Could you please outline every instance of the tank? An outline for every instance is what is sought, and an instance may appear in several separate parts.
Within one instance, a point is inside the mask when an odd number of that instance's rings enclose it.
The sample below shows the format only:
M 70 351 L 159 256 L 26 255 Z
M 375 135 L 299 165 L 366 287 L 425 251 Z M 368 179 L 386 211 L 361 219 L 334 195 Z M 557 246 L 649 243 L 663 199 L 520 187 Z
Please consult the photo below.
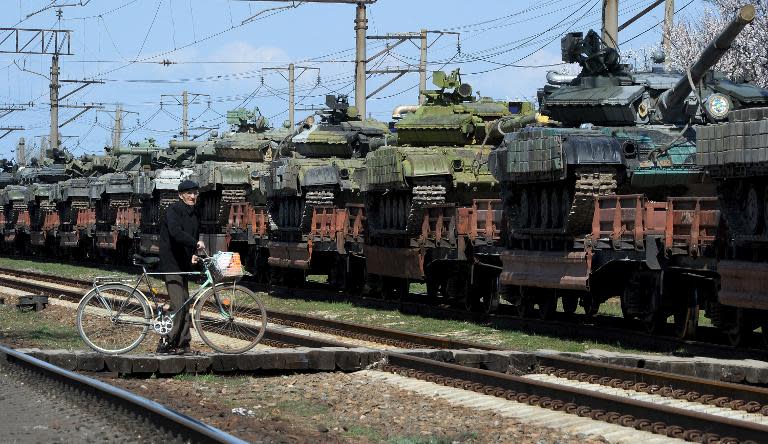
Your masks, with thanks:
M 493 227 L 501 226 L 499 200 L 499 185 L 488 169 L 487 156 L 492 150 L 486 125 L 506 116 L 524 116 L 533 114 L 533 104 L 526 102 L 509 102 L 474 96 L 470 84 L 462 83 L 459 69 L 448 74 L 438 71 L 433 74 L 433 82 L 438 89 L 423 91 L 426 102 L 396 122 L 397 146 L 382 147 L 368 155 L 365 188 L 366 209 L 371 246 L 366 249 L 367 269 L 378 281 L 370 282 L 373 292 L 380 288 L 386 297 L 406 294 L 409 281 L 426 281 L 430 296 L 438 296 L 438 289 L 451 300 L 473 305 L 468 296 L 482 293 L 479 289 L 467 290 L 475 281 L 471 276 L 475 254 L 497 256 L 493 247 L 498 234 Z M 483 272 L 494 268 L 494 258 L 486 256 L 487 264 Z M 487 224 L 488 230 L 476 231 L 478 221 Z M 477 282 L 482 274 L 478 267 Z M 402 266 L 393 268 L 392 261 Z
M 106 149 L 107 154 L 103 156 L 95 156 L 91 161 L 93 170 L 104 173 L 94 177 L 89 183 L 89 193 L 94 205 L 96 218 L 94 239 L 96 252 L 103 257 L 116 263 L 130 263 L 131 254 L 137 247 L 140 230 L 142 201 L 137 189 L 139 176 L 151 170 L 155 157 L 165 149 L 157 145 L 153 139 L 147 139 L 143 142 L 130 144 L 126 147 L 114 147 Z
M 682 219 L 654 234 L 639 227 L 654 225 L 650 217 L 663 209 L 673 218 L 682 205 L 692 205 L 693 214 L 705 210 L 716 195 L 715 187 L 697 160 L 697 135 L 727 119 L 729 110 L 754 107 L 766 103 L 766 92 L 751 84 L 731 81 L 711 70 L 739 33 L 754 18 L 754 8 L 747 6 L 739 13 L 701 54 L 687 73 L 671 73 L 658 66 L 648 72 L 634 72 L 622 64 L 616 50 L 604 46 L 596 32 L 567 34 L 562 40 L 563 62 L 578 62 L 582 72 L 572 79 L 549 75 L 549 84 L 539 91 L 540 113 L 548 119 L 520 129 L 497 127 L 503 138 L 490 158 L 491 170 L 501 183 L 508 228 L 501 280 L 508 300 L 526 315 L 536 303 L 542 316 L 550 315 L 560 297 L 567 312 L 574 312 L 578 302 L 591 314 L 609 297 L 621 294 L 624 317 L 641 319 L 651 331 L 664 324 L 669 315 L 674 316 L 681 337 L 691 332 L 686 321 L 677 322 L 695 314 L 692 308 L 713 295 L 711 271 L 715 265 L 702 258 L 705 248 L 673 248 L 668 239 L 662 247 L 648 239 L 679 228 L 691 221 Z M 607 197 L 618 195 L 637 197 L 621 218 L 625 231 L 600 230 L 604 217 L 616 217 L 602 206 L 617 205 L 616 215 L 625 208 Z M 638 207 L 648 212 L 637 227 L 638 239 L 631 242 L 618 242 L 634 221 L 623 220 Z M 687 275 L 666 272 L 661 280 L 661 268 L 687 269 Z
M 717 124 L 697 127 L 697 159 L 718 186 L 718 199 L 725 223 L 721 235 L 722 247 L 719 251 L 718 273 L 720 289 L 716 300 L 708 305 L 707 310 L 713 324 L 724 332 L 733 345 L 749 342 L 754 330 L 760 327 L 764 347 L 768 344 L 768 293 L 764 287 L 765 275 L 768 270 L 768 213 L 765 208 L 768 197 L 768 97 L 768 91 L 751 88 L 739 88 L 718 106 L 728 117 Z M 755 15 L 755 9 L 748 6 L 739 11 L 739 17 L 745 20 Z M 744 85 L 725 83 L 733 89 Z
M 194 168 L 196 177 L 200 185 L 201 232 L 210 251 L 237 251 L 244 254 L 250 249 L 257 248 L 257 240 L 249 229 L 245 215 L 264 212 L 265 197 L 261 191 L 260 178 L 267 170 L 279 143 L 291 134 L 287 127 L 274 128 L 256 107 L 253 111 L 240 108 L 226 112 L 230 130 L 220 135 L 215 135 L 195 147 Z M 253 264 L 249 263 L 245 266 L 253 271 Z
M 345 225 L 362 217 L 361 185 L 364 178 L 365 155 L 388 143 L 390 132 L 386 124 L 375 120 L 361 118 L 354 106 L 350 106 L 346 96 L 326 95 L 326 110 L 304 120 L 289 138 L 280 147 L 279 158 L 272 163 L 269 175 L 264 177 L 264 181 L 273 231 L 269 249 L 269 263 L 274 281 L 292 285 L 302 282 L 306 274 L 327 275 L 330 283 L 338 288 L 358 289 L 364 282 L 347 280 L 348 276 L 362 276 L 359 260 L 350 266 L 351 255 L 360 254 L 362 249 L 362 231 L 355 237 L 353 242 L 347 243 L 344 234 Z

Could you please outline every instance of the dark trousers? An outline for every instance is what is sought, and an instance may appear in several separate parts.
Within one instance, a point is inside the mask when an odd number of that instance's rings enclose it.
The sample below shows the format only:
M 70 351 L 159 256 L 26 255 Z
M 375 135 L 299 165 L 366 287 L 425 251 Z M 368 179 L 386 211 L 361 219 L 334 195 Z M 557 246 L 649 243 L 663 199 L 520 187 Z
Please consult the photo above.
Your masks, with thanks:
M 169 339 L 168 346 L 174 348 L 189 347 L 191 339 L 190 328 L 191 323 L 190 304 L 187 304 L 174 318 L 173 327 L 169 335 Z M 189 298 L 188 279 L 186 275 L 166 275 L 165 280 L 167 289 L 171 302 L 171 313 L 175 313 Z

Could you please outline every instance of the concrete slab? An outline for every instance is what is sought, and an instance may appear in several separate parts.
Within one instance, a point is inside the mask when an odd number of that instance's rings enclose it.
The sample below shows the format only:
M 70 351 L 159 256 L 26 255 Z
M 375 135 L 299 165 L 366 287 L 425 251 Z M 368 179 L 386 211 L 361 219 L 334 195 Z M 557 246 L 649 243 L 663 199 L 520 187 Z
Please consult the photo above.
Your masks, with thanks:
M 453 357 L 452 362 L 458 365 L 461 365 L 469 367 L 480 368 L 482 365 L 486 357 L 486 352 L 477 352 L 461 350 L 452 350 Z
M 63 350 L 51 350 L 46 353 L 47 357 L 46 361 L 53 365 L 55 365 L 66 370 L 72 371 L 76 370 L 77 366 L 77 361 L 75 353 L 71 351 Z
M 211 369 L 215 372 L 233 372 L 239 370 L 238 363 L 238 354 L 233 354 L 218 353 L 209 355 L 212 360 Z
M 156 359 L 158 363 L 158 368 L 157 372 L 161 375 L 175 375 L 180 374 L 185 372 L 187 363 L 186 362 L 186 358 L 182 356 L 157 356 Z
M 158 364 L 157 355 L 129 355 L 125 357 L 131 361 L 131 373 L 138 375 L 148 375 L 158 372 Z
M 212 359 L 210 356 L 202 355 L 196 356 L 185 356 L 184 358 L 186 366 L 184 371 L 187 373 L 203 373 L 208 372 L 212 365 Z
M 307 352 L 308 362 L 309 369 L 323 371 L 332 371 L 336 369 L 335 353 L 333 350 L 329 350 L 322 348 L 318 349 L 312 349 Z
M 76 369 L 79 371 L 99 372 L 104 370 L 105 364 L 104 359 L 104 355 L 94 352 L 76 352 Z
M 114 373 L 123 374 L 130 374 L 132 371 L 132 362 L 127 356 L 123 356 L 105 355 L 104 358 L 105 364 L 105 368 L 109 371 Z

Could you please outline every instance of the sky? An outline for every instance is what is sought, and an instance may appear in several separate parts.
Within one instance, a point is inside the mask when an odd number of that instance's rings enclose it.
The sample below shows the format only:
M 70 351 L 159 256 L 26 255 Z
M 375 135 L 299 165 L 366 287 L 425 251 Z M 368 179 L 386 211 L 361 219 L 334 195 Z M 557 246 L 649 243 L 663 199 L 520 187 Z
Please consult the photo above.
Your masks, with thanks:
M 103 110 L 90 110 L 61 129 L 64 146 L 75 155 L 103 152 L 103 147 L 110 144 L 115 106 L 120 103 L 125 111 L 123 142 L 154 138 L 163 145 L 181 131 L 180 93 L 185 89 L 195 98 L 189 109 L 191 134 L 205 139 L 206 128 L 228 129 L 225 117 L 227 109 L 256 107 L 277 126 L 288 118 L 286 72 L 264 68 L 286 68 L 290 63 L 309 68 L 296 81 L 297 108 L 321 107 L 326 94 L 348 94 L 354 103 L 355 5 L 235 0 L 0 0 L 0 27 L 60 29 L 71 30 L 71 54 L 60 57 L 61 80 L 100 80 L 71 95 L 64 103 L 71 105 L 98 104 Z M 547 71 L 575 69 L 560 63 L 560 38 L 565 32 L 599 30 L 602 0 L 380 0 L 367 7 L 369 36 L 428 30 L 461 34 L 430 34 L 427 71 L 461 69 L 463 82 L 472 84 L 474 91 L 501 100 L 534 99 Z M 49 131 L 49 82 L 51 56 L 0 53 L 0 106 L 25 104 L 25 109 L 0 117 L 0 127 L 24 127 L 0 139 L 0 158 L 12 158 L 20 136 L 25 138 L 29 147 L 38 146 Z M 417 103 L 419 74 L 410 72 L 366 101 L 369 116 L 386 122 L 397 105 Z M 661 40 L 662 5 L 620 33 L 620 52 L 651 47 Z M 368 69 L 417 68 L 419 56 L 418 41 L 402 44 L 369 63 Z M 619 0 L 621 24 L 653 1 L 649 0 Z M 677 17 L 696 16 L 705 6 L 704 0 L 676 0 Z M 366 86 L 369 94 L 387 81 L 392 75 L 370 75 Z M 385 48 L 386 40 L 367 40 L 367 53 L 369 57 Z M 82 108 L 61 108 L 59 122 L 63 123 Z M 60 96 L 72 91 L 77 84 L 63 84 Z M 296 111 L 297 122 L 314 111 Z M 8 34 L 0 30 L 0 41 Z

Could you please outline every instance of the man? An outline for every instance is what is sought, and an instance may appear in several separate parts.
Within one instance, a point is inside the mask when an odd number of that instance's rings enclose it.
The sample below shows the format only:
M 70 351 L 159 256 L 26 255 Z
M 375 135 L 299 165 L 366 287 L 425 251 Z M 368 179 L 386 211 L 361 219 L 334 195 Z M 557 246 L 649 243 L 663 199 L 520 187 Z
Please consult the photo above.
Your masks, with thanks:
M 195 206 L 197 202 L 199 185 L 195 182 L 188 179 L 180 183 L 178 187 L 179 201 L 172 204 L 166 209 L 165 217 L 161 220 L 159 247 L 160 271 L 166 273 L 176 273 L 193 271 L 192 266 L 194 254 L 205 247 L 203 242 L 199 240 L 199 218 Z M 190 352 L 190 344 L 191 336 L 189 331 L 191 322 L 190 308 L 187 304 L 182 311 L 174 318 L 173 328 L 167 338 L 162 338 L 157 351 L 163 353 L 175 352 L 186 353 Z M 172 314 L 189 299 L 188 281 L 188 275 L 180 274 L 170 274 L 165 276 L 166 287 L 171 301 Z

